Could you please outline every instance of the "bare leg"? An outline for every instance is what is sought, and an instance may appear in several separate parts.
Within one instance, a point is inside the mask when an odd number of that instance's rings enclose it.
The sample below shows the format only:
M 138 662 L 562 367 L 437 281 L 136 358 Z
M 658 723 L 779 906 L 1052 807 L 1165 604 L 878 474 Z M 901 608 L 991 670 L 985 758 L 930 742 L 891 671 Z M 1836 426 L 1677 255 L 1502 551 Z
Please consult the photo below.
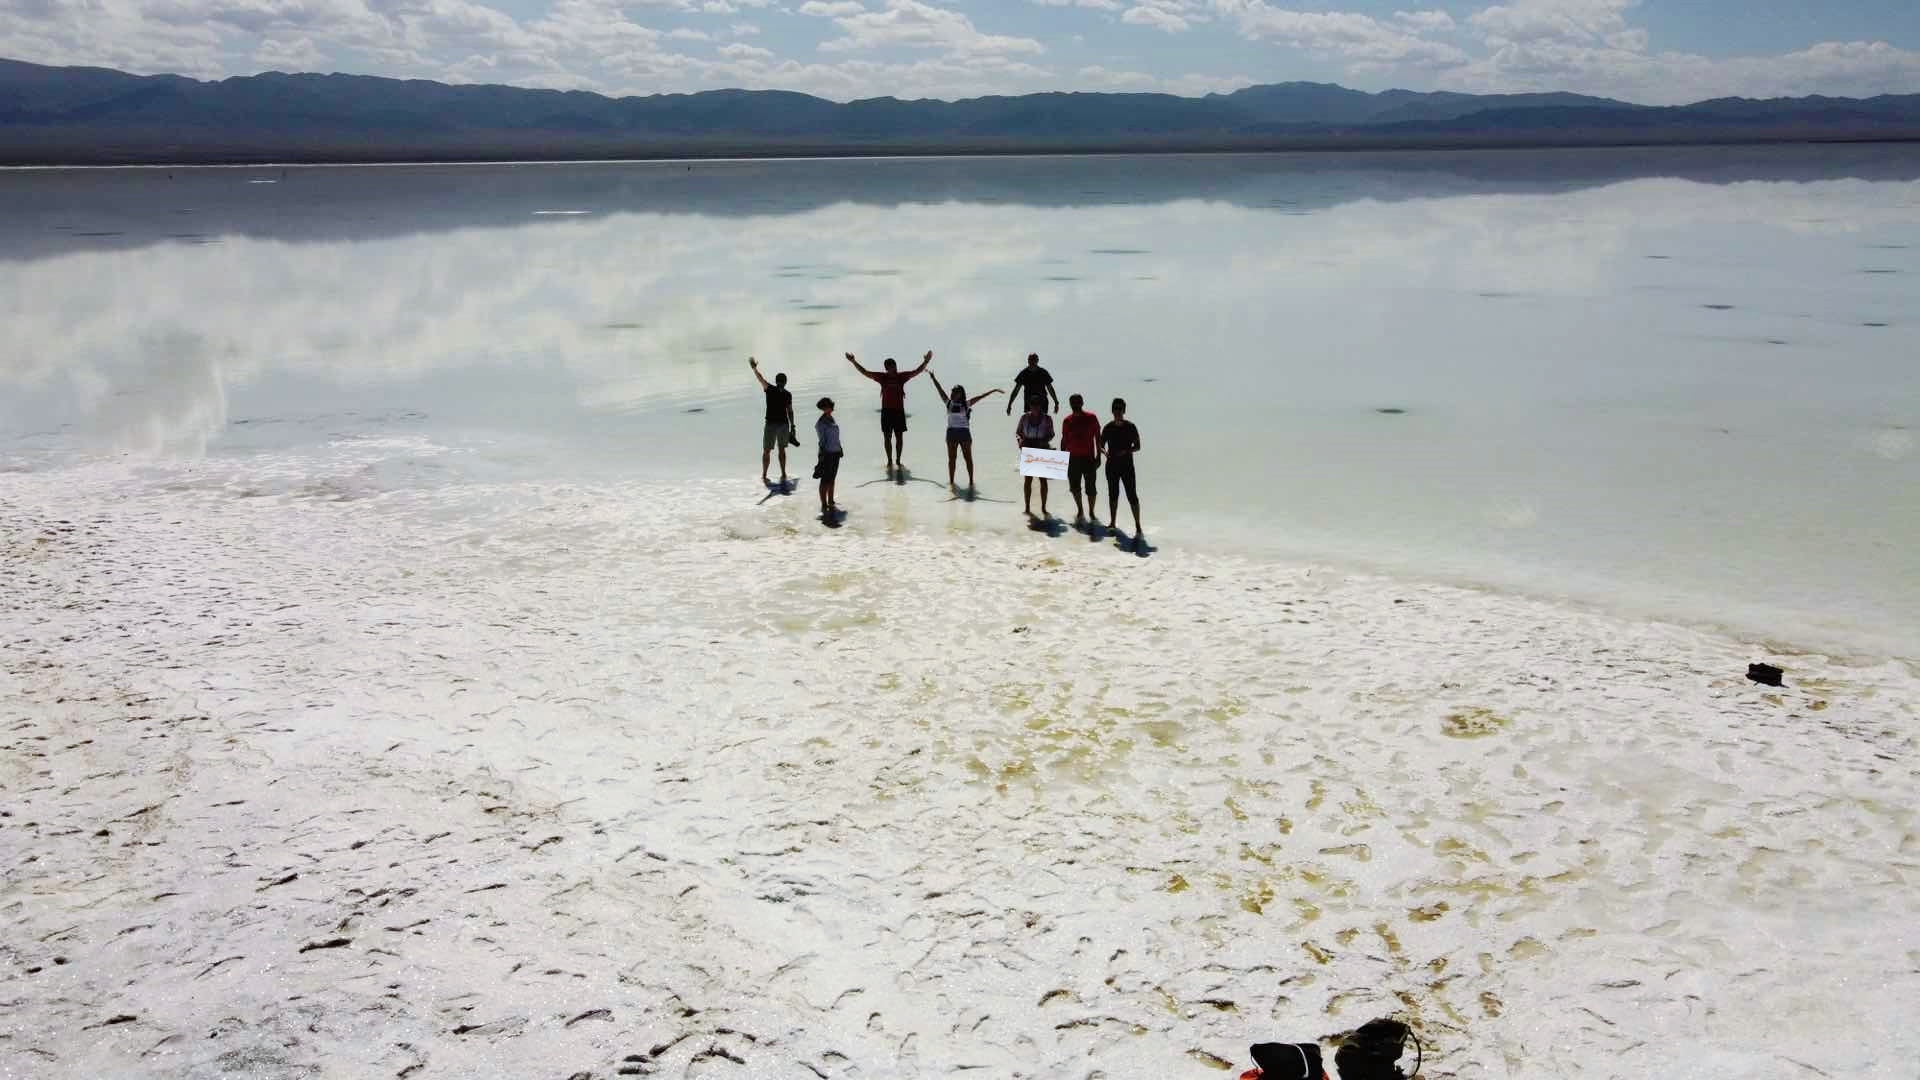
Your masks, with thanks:
M 949 476 L 949 488 L 955 487 L 955 479 L 956 461 L 959 444 L 951 441 L 947 445 L 947 453 Z
M 966 466 L 969 476 L 969 487 L 971 490 L 974 486 L 974 464 L 972 450 L 972 444 L 969 442 L 962 444 Z
M 770 461 L 772 452 L 769 450 L 763 450 L 762 463 L 762 475 L 763 483 L 767 481 Z M 782 456 L 784 474 L 784 450 Z
M 781 475 L 780 479 L 783 485 L 789 481 L 787 459 L 787 447 L 784 441 L 778 449 L 778 455 Z M 766 472 L 766 465 L 763 460 L 763 480 Z
M 1070 474 L 1069 479 L 1069 490 L 1075 504 L 1076 510 L 1075 520 L 1077 524 L 1085 519 L 1085 515 L 1082 500 L 1080 480 Z
M 900 432 L 895 432 L 893 438 L 893 458 L 897 467 L 904 469 L 903 445 L 904 435 Z
M 1032 510 L 1031 501 L 1033 482 L 1034 478 L 1030 476 L 1023 478 L 1023 492 L 1025 511 L 1028 517 L 1032 517 Z
M 1039 482 L 1040 489 L 1041 515 L 1043 519 L 1047 517 L 1047 504 L 1049 485 L 1049 481 L 1045 478 L 1041 478 Z

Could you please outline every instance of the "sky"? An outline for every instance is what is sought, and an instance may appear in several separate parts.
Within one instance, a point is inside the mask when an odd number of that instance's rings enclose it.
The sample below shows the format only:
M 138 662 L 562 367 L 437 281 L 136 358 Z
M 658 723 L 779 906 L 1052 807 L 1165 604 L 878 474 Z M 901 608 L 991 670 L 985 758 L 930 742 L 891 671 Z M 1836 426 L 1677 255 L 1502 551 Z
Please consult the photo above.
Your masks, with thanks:
M 1491 92 L 1567 90 L 1659 105 L 1726 96 L 1867 95 L 1920 92 L 1920 3 L 1915 0 L 1519 0 L 1423 3 L 1418 0 L 933 0 L 0 0 L 0 56 L 39 63 L 88 65 L 216 78 L 275 70 L 349 73 L 639 94 L 734 87 L 798 90 L 838 100 L 880 96 L 952 98 L 1049 90 L 1138 90 L 1197 95 L 1259 83 L 1307 80 L 1378 90 L 1396 87 Z

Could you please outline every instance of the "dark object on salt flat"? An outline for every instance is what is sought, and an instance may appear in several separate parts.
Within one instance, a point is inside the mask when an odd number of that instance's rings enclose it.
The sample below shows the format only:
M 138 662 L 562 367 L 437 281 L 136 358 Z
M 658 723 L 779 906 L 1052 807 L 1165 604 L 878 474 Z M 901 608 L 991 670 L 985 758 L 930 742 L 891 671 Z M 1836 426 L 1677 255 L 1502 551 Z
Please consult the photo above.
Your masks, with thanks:
M 1250 1053 L 1260 1072 L 1261 1080 L 1322 1080 L 1324 1074 L 1321 1048 L 1315 1043 L 1282 1044 L 1278 1042 L 1251 1045 Z
M 1768 686 L 1779 687 L 1783 685 L 1783 672 L 1781 668 L 1769 664 L 1759 663 L 1750 663 L 1747 672 L 1747 679 Z
M 1408 411 L 1404 408 L 1396 407 L 1381 407 L 1375 409 L 1376 412 L 1385 415 L 1404 415 Z
M 1335 1063 L 1342 1080 L 1406 1080 L 1410 1076 L 1396 1064 L 1413 1036 L 1406 1024 L 1388 1017 L 1367 1022 L 1345 1039 L 1335 1052 Z M 1418 1057 L 1411 1076 L 1418 1076 L 1420 1066 Z

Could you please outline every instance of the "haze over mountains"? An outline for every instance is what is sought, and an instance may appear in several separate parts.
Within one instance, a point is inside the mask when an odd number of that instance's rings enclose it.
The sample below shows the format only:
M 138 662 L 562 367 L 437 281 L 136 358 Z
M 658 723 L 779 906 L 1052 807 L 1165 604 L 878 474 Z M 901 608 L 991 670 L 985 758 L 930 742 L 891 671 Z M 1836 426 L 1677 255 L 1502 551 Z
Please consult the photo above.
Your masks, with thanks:
M 1138 93 L 1047 93 L 953 101 L 881 98 L 842 103 L 792 92 L 729 90 L 612 99 L 598 94 L 341 75 L 271 73 L 206 82 L 173 75 L 139 76 L 100 68 L 57 68 L 0 59 L 0 163 L 394 160 L 750 154 L 1255 149 L 1415 146 L 1546 145 L 1920 138 L 1920 94 L 1869 98 L 1726 99 L 1659 108 L 1567 93 L 1492 95 L 1394 90 L 1371 94 L 1328 84 L 1282 82 L 1197 98 Z

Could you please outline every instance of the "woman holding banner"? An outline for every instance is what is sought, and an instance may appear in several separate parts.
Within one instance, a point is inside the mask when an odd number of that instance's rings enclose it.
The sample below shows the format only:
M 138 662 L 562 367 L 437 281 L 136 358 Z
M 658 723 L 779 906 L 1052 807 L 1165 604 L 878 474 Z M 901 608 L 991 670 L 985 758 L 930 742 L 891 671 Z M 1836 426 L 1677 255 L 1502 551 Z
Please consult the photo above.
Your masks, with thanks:
M 1017 445 L 1022 448 L 1050 449 L 1055 433 L 1052 417 L 1046 412 L 1046 398 L 1034 397 L 1027 400 L 1027 411 L 1021 418 L 1016 430 Z M 1027 516 L 1032 519 L 1032 489 L 1035 477 L 1023 476 L 1023 494 Z M 1040 476 L 1041 521 L 1047 518 L 1048 479 Z

